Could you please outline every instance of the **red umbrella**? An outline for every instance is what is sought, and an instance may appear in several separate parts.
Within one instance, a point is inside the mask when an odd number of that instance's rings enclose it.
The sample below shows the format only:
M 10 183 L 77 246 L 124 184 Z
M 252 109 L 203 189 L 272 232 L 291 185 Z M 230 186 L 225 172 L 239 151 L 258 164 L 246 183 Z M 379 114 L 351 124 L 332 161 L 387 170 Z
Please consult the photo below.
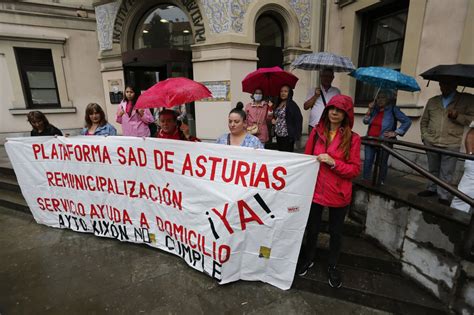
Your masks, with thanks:
M 157 83 L 141 94 L 136 103 L 136 108 L 152 108 L 165 107 L 169 108 L 194 101 L 213 96 L 207 87 L 202 84 L 183 77 L 178 77 L 176 78 L 170 78 Z
M 253 93 L 257 89 L 261 89 L 265 96 L 278 96 L 281 88 L 283 85 L 287 85 L 294 89 L 298 78 L 293 74 L 283 70 L 277 66 L 270 68 L 260 68 L 253 72 L 247 75 L 242 82 L 242 89 L 244 92 Z

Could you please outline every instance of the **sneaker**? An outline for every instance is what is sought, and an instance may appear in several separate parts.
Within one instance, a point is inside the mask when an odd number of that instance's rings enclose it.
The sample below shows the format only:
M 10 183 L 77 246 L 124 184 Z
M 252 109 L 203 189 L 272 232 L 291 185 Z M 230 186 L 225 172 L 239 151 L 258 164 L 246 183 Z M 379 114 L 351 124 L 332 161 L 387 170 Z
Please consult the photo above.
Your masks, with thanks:
M 297 272 L 298 276 L 303 276 L 307 274 L 308 270 L 314 266 L 314 262 L 310 261 L 311 262 L 307 262 L 297 267 Z
M 437 192 L 429 190 L 426 190 L 419 192 L 417 195 L 421 197 L 429 197 L 437 195 Z
M 340 288 L 342 285 L 342 278 L 340 272 L 334 267 L 329 267 L 328 270 L 328 282 L 331 287 L 336 288 Z

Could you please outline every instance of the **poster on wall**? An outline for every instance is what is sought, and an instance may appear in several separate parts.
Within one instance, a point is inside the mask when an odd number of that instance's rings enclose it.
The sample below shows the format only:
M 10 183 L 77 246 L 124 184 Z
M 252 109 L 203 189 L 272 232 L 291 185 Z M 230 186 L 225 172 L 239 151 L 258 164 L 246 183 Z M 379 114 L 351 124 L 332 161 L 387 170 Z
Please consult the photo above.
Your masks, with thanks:
M 37 223 L 57 228 L 69 229 L 128 242 L 141 243 L 178 255 L 191 267 L 205 273 L 222 284 L 239 280 L 259 280 L 287 290 L 292 284 L 300 247 L 309 212 L 319 165 L 313 156 L 207 143 L 198 143 L 161 139 L 122 137 L 79 137 L 36 137 L 8 139 L 5 146 L 23 194 Z
M 200 82 L 203 84 L 210 90 L 212 94 L 212 98 L 205 98 L 200 100 L 200 101 L 205 102 L 207 102 L 230 101 L 230 83 L 229 79 L 224 81 L 210 81 Z

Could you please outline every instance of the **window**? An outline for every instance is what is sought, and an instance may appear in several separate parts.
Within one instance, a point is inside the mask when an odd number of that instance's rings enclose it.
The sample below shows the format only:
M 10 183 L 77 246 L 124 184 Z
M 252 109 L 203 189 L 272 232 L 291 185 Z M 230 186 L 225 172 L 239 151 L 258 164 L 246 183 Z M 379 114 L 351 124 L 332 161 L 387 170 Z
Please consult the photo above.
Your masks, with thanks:
M 187 51 L 191 50 L 190 44 L 193 44 L 193 39 L 191 25 L 187 16 L 181 9 L 173 5 L 162 4 L 160 5 L 149 13 L 138 26 L 135 34 L 134 49 L 149 48 L 168 48 Z
M 335 2 L 337 5 L 338 3 L 340 8 L 350 4 L 356 1 L 357 0 L 336 0 Z
M 390 68 L 399 71 L 401 66 L 402 56 L 403 51 L 408 10 L 408 1 L 399 1 L 389 7 L 385 6 L 376 10 L 372 10 L 362 15 L 363 20 L 362 27 L 362 34 L 360 50 L 359 63 L 359 67 L 377 66 Z M 359 105 L 365 105 L 374 99 L 377 88 L 357 81 L 356 96 L 356 103 Z
M 51 50 L 47 49 L 20 48 L 16 47 L 14 49 L 27 106 L 30 108 L 43 108 L 60 107 L 60 104 L 54 68 Z

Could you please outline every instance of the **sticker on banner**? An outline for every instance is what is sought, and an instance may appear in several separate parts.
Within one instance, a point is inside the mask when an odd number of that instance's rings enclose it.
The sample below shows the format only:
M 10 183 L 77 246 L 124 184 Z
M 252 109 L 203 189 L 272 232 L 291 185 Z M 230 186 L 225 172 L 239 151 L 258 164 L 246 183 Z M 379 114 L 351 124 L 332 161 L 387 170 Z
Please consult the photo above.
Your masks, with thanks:
M 269 259 L 270 257 L 271 252 L 271 248 L 263 246 L 260 246 L 260 248 L 259 257 L 262 258 Z
M 288 207 L 288 213 L 295 213 L 299 211 L 300 210 L 298 206 L 294 206 L 292 207 Z

